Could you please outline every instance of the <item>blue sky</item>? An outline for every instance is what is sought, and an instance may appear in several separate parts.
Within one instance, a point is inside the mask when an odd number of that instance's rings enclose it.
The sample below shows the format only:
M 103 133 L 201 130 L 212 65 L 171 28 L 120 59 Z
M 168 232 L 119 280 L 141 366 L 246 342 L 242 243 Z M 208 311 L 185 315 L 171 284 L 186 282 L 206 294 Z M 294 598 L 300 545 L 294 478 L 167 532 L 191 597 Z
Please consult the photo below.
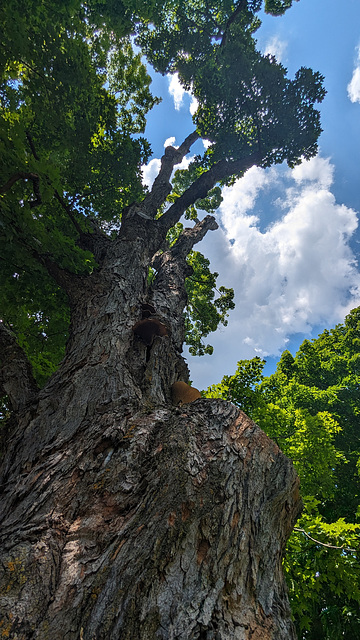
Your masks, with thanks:
M 266 372 L 271 373 L 283 349 L 288 349 L 294 354 L 303 339 L 315 337 L 323 330 L 343 321 L 347 312 L 360 304 L 360 268 L 357 262 L 360 246 L 359 216 L 360 206 L 360 1 L 353 0 L 300 0 L 281 18 L 262 16 L 264 22 L 257 34 L 259 50 L 274 54 L 287 67 L 290 78 L 300 66 L 308 66 L 324 75 L 327 94 L 320 108 L 323 128 L 317 157 L 290 171 L 286 165 L 265 170 L 253 168 L 231 188 L 224 188 L 223 202 L 217 214 L 220 230 L 211 233 L 196 247 L 211 260 L 211 268 L 219 273 L 218 284 L 235 288 L 236 309 L 230 313 L 228 326 L 209 336 L 207 341 L 214 345 L 214 355 L 195 358 L 186 354 L 194 386 L 201 389 L 220 381 L 223 375 L 234 373 L 238 360 L 259 355 L 267 360 Z M 153 157 L 144 169 L 144 179 L 150 185 L 156 175 L 165 143 L 178 145 L 193 129 L 191 113 L 196 107 L 191 96 L 184 94 L 176 78 L 154 76 L 152 91 L 164 99 L 150 114 L 146 134 L 152 145 Z

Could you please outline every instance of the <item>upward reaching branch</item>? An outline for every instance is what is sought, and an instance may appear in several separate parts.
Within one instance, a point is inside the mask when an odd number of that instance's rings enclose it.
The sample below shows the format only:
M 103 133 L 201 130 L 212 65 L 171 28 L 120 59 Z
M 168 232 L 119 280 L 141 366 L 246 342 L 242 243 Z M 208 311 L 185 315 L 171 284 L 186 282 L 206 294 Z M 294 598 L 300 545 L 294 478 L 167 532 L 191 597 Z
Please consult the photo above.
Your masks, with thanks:
M 237 19 L 241 12 L 247 9 L 247 0 L 240 0 L 239 4 L 238 5 L 233 13 L 228 20 L 226 24 L 223 32 L 222 39 L 220 45 L 221 47 L 225 46 L 230 27 Z
M 209 230 L 216 230 L 218 226 L 215 220 L 212 216 L 206 216 L 200 223 L 200 221 L 192 228 L 188 228 L 184 230 L 175 244 L 168 250 L 156 256 L 153 262 L 153 266 L 158 273 L 153 286 L 152 299 L 157 308 L 166 307 L 169 309 L 169 316 L 172 317 L 172 336 L 180 352 L 184 339 L 184 319 L 180 317 L 187 301 L 187 296 L 185 284 L 185 278 L 192 274 L 192 268 L 186 261 L 187 256 L 195 244 L 201 241 L 205 235 Z M 171 296 L 168 295 L 171 290 Z
M 199 199 L 205 198 L 208 193 L 218 182 L 236 174 L 240 175 L 244 173 L 253 166 L 259 164 L 262 159 L 261 151 L 258 151 L 242 159 L 235 161 L 221 160 L 207 171 L 200 175 L 191 185 L 174 203 L 160 219 L 159 223 L 163 228 L 163 233 L 166 234 L 169 229 L 177 223 L 187 208 L 193 204 Z
M 209 230 L 215 230 L 218 228 L 218 224 L 213 216 L 208 215 L 203 220 L 198 222 L 193 228 L 185 228 L 177 241 L 171 250 L 174 258 L 176 259 L 180 256 L 185 259 L 192 249 L 194 245 L 201 241 Z
M 151 217 L 155 217 L 156 214 L 159 208 L 165 201 L 171 190 L 170 178 L 175 165 L 180 163 L 182 160 L 190 150 L 191 146 L 200 138 L 196 131 L 191 133 L 177 149 L 171 146 L 166 147 L 165 152 L 161 160 L 161 169 L 154 183 L 150 193 L 146 197 L 142 203 Z

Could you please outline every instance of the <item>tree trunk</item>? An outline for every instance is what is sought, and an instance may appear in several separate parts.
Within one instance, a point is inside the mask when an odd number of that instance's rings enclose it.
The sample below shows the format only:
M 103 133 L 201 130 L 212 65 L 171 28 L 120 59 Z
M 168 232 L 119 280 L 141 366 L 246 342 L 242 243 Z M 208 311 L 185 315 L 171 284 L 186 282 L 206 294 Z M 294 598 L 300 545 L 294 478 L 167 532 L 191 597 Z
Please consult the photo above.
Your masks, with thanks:
M 70 438 L 46 447 L 35 462 L 24 461 L 22 474 L 12 475 L 2 503 L 3 525 L 2 532 L 1 627 L 4 638 L 156 639 L 295 639 L 281 567 L 282 552 L 299 509 L 298 481 L 291 464 L 260 429 L 230 403 L 203 399 L 179 408 L 163 407 L 128 415 L 114 408 L 83 424 Z
M 301 507 L 297 477 L 290 462 L 253 422 L 228 402 L 202 399 L 180 406 L 172 406 L 171 386 L 178 381 L 188 382 L 188 369 L 181 355 L 184 333 L 185 279 L 190 273 L 185 258 L 195 243 L 217 225 L 211 215 L 183 232 L 173 248 L 162 249 L 169 226 L 175 223 L 172 208 L 158 220 L 151 219 L 168 191 L 166 185 L 175 161 L 180 162 L 188 147 L 185 143 L 177 150 L 166 150 L 160 173 L 148 198 L 124 213 L 120 234 L 114 242 L 95 230 L 79 239 L 92 250 L 100 267 L 87 277 L 71 274 L 42 257 L 42 262 L 69 296 L 71 311 L 71 329 L 65 357 L 58 370 L 41 391 L 37 389 L 24 353 L 19 349 L 9 331 L 0 324 L 0 346 L 4 355 L 0 363 L 0 387 L 7 393 L 13 409 L 7 446 L 0 470 L 1 495 L 0 504 L 1 533 L 0 630 L 3 638 L 29 639 L 136 640 L 168 639 L 239 640 L 290 640 L 295 638 L 281 565 L 284 546 Z M 147 282 L 150 264 L 157 274 L 151 285 Z M 183 213 L 176 201 L 176 215 Z

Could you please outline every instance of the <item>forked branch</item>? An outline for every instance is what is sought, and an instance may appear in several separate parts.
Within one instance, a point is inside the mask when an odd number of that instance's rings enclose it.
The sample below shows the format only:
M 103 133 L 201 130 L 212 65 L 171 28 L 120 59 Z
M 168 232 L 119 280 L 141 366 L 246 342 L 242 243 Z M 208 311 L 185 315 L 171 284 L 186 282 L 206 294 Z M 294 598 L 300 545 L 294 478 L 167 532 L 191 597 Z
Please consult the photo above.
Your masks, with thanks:
M 192 274 L 192 267 L 187 263 L 186 259 L 195 244 L 201 241 L 209 230 L 216 230 L 218 226 L 213 216 L 206 216 L 203 220 L 198 222 L 193 228 L 185 228 L 176 243 L 169 249 L 163 253 L 156 255 L 153 261 L 153 266 L 157 274 L 153 288 L 154 301 L 161 294 L 169 306 L 168 295 L 169 290 L 173 292 L 172 300 L 174 304 L 174 315 L 180 315 L 187 301 L 187 296 L 185 286 L 185 279 Z
M 234 175 L 242 175 L 251 167 L 260 163 L 262 159 L 262 155 L 260 150 L 248 156 L 237 161 L 222 160 L 215 164 L 210 169 L 199 176 L 184 192 L 158 221 L 163 229 L 163 234 L 166 234 L 169 229 L 177 223 L 188 207 L 194 204 L 197 200 L 205 198 L 209 192 L 219 181 L 224 180 Z
M 203 220 L 198 222 L 193 228 L 185 228 L 174 245 L 171 251 L 174 258 L 179 257 L 185 258 L 190 252 L 195 244 L 201 241 L 209 230 L 215 230 L 218 228 L 218 224 L 213 216 L 208 215 Z

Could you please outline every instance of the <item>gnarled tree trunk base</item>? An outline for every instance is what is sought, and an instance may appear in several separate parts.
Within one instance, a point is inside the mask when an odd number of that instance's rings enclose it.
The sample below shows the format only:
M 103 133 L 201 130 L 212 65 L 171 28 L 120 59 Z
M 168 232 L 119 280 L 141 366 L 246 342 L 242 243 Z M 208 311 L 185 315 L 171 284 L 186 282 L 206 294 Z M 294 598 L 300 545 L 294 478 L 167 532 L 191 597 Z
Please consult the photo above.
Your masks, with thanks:
M 124 408 L 100 415 L 86 431 L 78 430 L 72 439 L 39 460 L 4 494 L 2 535 L 0 599 L 0 636 L 19 639 L 148 640 L 162 639 L 191 640 L 295 640 L 281 564 L 285 544 L 301 508 L 296 474 L 291 464 L 274 443 L 245 415 L 228 402 L 203 399 L 176 409 L 166 406 L 133 415 L 124 415 Z

